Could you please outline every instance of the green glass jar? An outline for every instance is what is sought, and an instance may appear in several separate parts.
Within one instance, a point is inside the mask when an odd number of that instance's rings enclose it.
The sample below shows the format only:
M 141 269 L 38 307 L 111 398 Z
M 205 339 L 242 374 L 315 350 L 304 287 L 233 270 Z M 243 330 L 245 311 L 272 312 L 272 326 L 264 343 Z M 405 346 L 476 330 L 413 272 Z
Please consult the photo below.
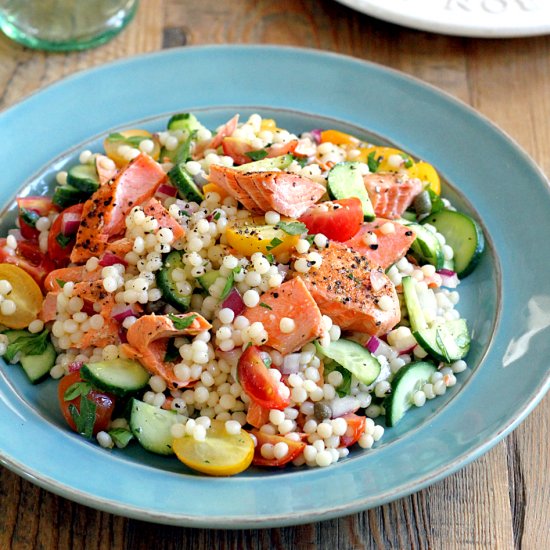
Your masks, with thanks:
M 10 38 L 30 48 L 57 51 L 82 50 L 103 44 L 120 32 L 133 17 L 138 7 L 138 0 L 0 0 L 0 29 Z

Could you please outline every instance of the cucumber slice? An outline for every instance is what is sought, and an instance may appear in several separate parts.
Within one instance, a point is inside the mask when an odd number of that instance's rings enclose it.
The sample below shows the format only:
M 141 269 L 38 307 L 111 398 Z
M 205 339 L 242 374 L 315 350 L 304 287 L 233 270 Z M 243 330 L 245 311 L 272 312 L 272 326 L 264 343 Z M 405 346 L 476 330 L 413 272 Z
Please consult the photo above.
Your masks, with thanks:
M 138 391 L 146 387 L 151 375 L 136 361 L 129 359 L 116 359 L 116 360 L 87 363 L 83 365 L 80 372 L 83 379 L 89 381 L 97 388 L 119 396 L 124 396 L 130 393 Z
M 484 249 L 484 238 L 482 230 L 475 220 L 463 213 L 449 210 L 441 210 L 425 218 L 422 223 L 428 223 L 434 226 L 445 238 L 447 244 L 454 250 L 454 270 L 459 278 L 463 278 L 472 272 L 478 263 Z
M 208 291 L 210 287 L 216 280 L 219 276 L 219 270 L 214 270 L 205 273 L 203 276 L 198 277 L 198 281 L 200 285 L 201 285 L 203 289 Z
M 37 384 L 43 380 L 48 376 L 50 371 L 55 364 L 57 354 L 52 344 L 49 341 L 43 353 L 36 355 L 23 355 L 20 360 L 21 365 L 30 382 L 33 384 Z
M 316 345 L 323 354 L 333 360 L 351 373 L 362 383 L 369 386 L 379 376 L 381 368 L 377 359 L 365 348 L 359 344 L 350 340 L 341 339 L 330 343 L 328 346 L 321 346 L 317 340 Z
M 67 184 L 65 185 L 57 186 L 52 197 L 52 202 L 63 209 L 78 203 L 84 202 L 89 198 L 90 194 L 82 191 L 71 185 Z
M 404 293 L 405 302 L 409 316 L 409 321 L 413 332 L 427 329 L 428 325 L 421 307 L 416 290 L 416 284 L 414 279 L 410 275 L 402 278 L 403 295 Z
M 168 176 L 172 184 L 176 187 L 181 198 L 190 201 L 201 203 L 204 199 L 204 195 L 197 185 L 195 183 L 191 175 L 188 173 L 183 164 L 177 164 L 169 171 Z
M 412 223 L 405 224 L 415 232 L 416 238 L 411 247 L 413 255 L 422 263 L 429 263 L 434 266 L 438 270 L 444 267 L 444 257 L 441 244 L 433 233 L 419 224 Z
M 470 345 L 470 337 L 465 319 L 457 319 L 417 331 L 412 332 L 419 345 L 434 358 L 443 362 L 450 363 L 461 359 L 467 355 Z
M 265 171 L 274 170 L 285 170 L 292 162 L 295 158 L 290 154 L 286 154 L 281 156 L 269 158 L 247 163 L 237 166 L 231 167 L 235 170 L 245 172 Z
M 342 199 L 352 197 L 356 197 L 360 199 L 362 204 L 364 220 L 371 221 L 375 219 L 375 213 L 369 196 L 366 190 L 358 162 L 342 162 L 335 165 L 328 173 L 328 192 L 332 199 Z
M 190 113 L 177 113 L 172 116 L 169 120 L 167 125 L 167 129 L 172 131 L 179 130 L 185 131 L 189 134 L 195 131 L 205 128 L 198 120 L 194 114 Z
M 95 166 L 90 164 L 84 165 L 77 165 L 70 168 L 67 173 L 67 184 L 70 185 L 84 193 L 91 194 L 95 192 L 99 187 L 99 177 Z
M 384 405 L 386 413 L 386 423 L 388 427 L 395 426 L 398 421 L 402 418 L 407 410 L 411 408 L 412 404 L 411 398 L 414 392 L 421 389 L 423 385 L 429 381 L 431 376 L 437 371 L 436 367 L 431 363 L 423 361 L 411 363 L 401 368 L 394 377 L 391 384 L 392 392 L 385 399 Z
M 174 250 L 168 254 L 164 260 L 163 267 L 156 273 L 156 282 L 159 289 L 161 290 L 163 298 L 171 305 L 180 311 L 185 313 L 188 309 L 191 301 L 191 294 L 185 295 L 178 290 L 178 283 L 175 282 L 172 275 L 175 269 L 184 269 L 183 256 L 183 251 Z
M 154 453 L 162 455 L 173 455 L 172 443 L 173 439 L 171 432 L 172 425 L 180 421 L 182 417 L 176 413 L 176 411 L 161 409 L 138 400 L 134 398 L 132 401 L 130 419 L 129 425 L 132 432 L 141 445 L 147 450 Z

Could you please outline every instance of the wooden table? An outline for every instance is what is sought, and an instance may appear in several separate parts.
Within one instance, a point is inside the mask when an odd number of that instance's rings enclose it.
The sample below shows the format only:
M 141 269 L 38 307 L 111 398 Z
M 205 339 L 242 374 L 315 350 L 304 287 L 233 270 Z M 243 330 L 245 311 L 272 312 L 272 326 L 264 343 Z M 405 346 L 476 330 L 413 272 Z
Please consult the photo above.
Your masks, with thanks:
M 550 175 L 550 36 L 520 39 L 494 40 L 453 38 L 409 30 L 364 16 L 329 0 L 229 0 L 144 0 L 133 23 L 118 37 L 106 45 L 83 53 L 55 54 L 27 50 L 0 36 L 0 108 L 5 108 L 61 77 L 114 59 L 176 46 L 221 43 L 265 43 L 301 46 L 339 52 L 395 68 L 432 83 L 473 106 L 506 130 Z M 348 517 L 305 526 L 255 531 L 210 531 L 160 526 L 110 515 L 74 503 L 37 488 L 4 468 L 0 468 L 0 549 L 107 549 L 192 548 L 196 550 L 260 548 L 303 549 L 307 548 L 348 549 L 371 548 L 500 548 L 550 548 L 550 469 L 549 436 L 550 400 L 548 396 L 527 420 L 506 439 L 474 463 L 432 487 L 388 505 Z

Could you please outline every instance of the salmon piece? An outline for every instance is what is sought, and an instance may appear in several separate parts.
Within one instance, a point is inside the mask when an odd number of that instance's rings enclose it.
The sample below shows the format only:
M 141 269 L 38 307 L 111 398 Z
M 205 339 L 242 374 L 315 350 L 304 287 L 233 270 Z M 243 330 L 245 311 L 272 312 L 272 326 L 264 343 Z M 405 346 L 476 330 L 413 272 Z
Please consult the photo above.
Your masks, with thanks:
M 167 228 L 171 229 L 174 235 L 174 240 L 178 240 L 185 235 L 185 230 L 169 213 L 163 205 L 156 198 L 151 198 L 141 206 L 142 207 L 146 215 L 151 216 L 156 219 L 159 225 L 159 228 Z
M 187 313 L 170 316 L 153 314 L 141 316 L 127 331 L 127 344 L 123 344 L 122 349 L 126 356 L 138 360 L 149 373 L 162 377 L 172 389 L 182 388 L 193 384 L 196 380 L 191 380 L 183 382 L 175 377 L 174 370 L 175 362 L 164 361 L 169 340 L 178 336 L 189 335 L 196 335 L 211 328 L 210 323 L 200 315 L 196 313 Z M 174 317 L 184 320 L 194 315 L 193 321 L 187 328 L 177 329 L 173 322 Z
M 76 243 L 71 253 L 71 262 L 76 263 L 82 263 L 93 256 L 100 256 L 105 250 L 110 238 L 123 232 L 125 228 L 125 219 L 133 207 L 142 203 L 153 196 L 160 184 L 166 180 L 166 175 L 158 163 L 145 154 L 141 154 L 133 160 L 123 169 L 119 172 L 115 179 L 103 185 L 85 202 L 81 221 L 77 234 Z
M 318 337 L 323 333 L 322 317 L 321 312 L 303 280 L 299 276 L 284 283 L 278 287 L 261 295 L 259 305 L 251 308 L 246 308 L 242 314 L 252 323 L 261 321 L 268 334 L 268 340 L 266 345 L 275 349 L 284 355 L 301 349 L 304 345 Z M 280 328 L 280 321 L 285 317 L 294 320 L 296 329 L 290 333 L 283 333 Z
M 409 178 L 401 174 L 388 172 L 386 173 L 379 173 L 367 174 L 363 176 L 365 186 L 372 203 L 376 216 L 381 218 L 394 219 L 401 217 L 403 213 L 412 203 L 414 199 L 423 189 L 423 184 L 419 179 L 413 178 Z
M 378 336 L 386 333 L 400 321 L 400 307 L 398 297 L 394 286 L 381 268 L 371 266 L 367 258 L 340 243 L 330 242 L 328 247 L 319 252 L 323 256 L 322 266 L 303 275 L 304 282 L 322 313 L 328 315 L 343 330 L 352 330 Z M 378 305 L 384 296 L 383 309 Z
M 324 195 L 326 190 L 324 186 L 307 178 L 287 172 L 280 171 L 244 172 L 214 164 L 210 169 L 210 180 L 224 189 L 246 207 L 249 211 L 263 213 L 271 209 L 291 218 L 298 218 Z
M 55 320 L 57 312 L 57 296 L 59 293 L 59 291 L 49 291 L 46 295 L 43 301 L 41 309 L 38 318 L 45 323 Z
M 109 242 L 106 247 L 106 252 L 109 252 L 123 259 L 125 255 L 133 249 L 133 240 L 125 237 Z
M 95 158 L 95 164 L 99 179 L 100 185 L 104 185 L 111 180 L 117 175 L 118 169 L 115 163 L 110 158 L 105 155 L 97 154 Z
M 104 318 L 104 325 L 99 329 L 91 329 L 86 332 L 78 343 L 73 346 L 81 350 L 90 347 L 102 348 L 108 345 L 119 345 L 121 341 L 119 336 L 119 332 L 120 325 L 111 317 Z
M 414 231 L 410 228 L 400 223 L 391 221 L 383 218 L 378 218 L 371 222 L 363 223 L 358 233 L 351 239 L 345 242 L 344 244 L 367 258 L 371 266 L 378 266 L 385 269 L 393 264 L 404 256 L 409 249 L 416 237 Z M 384 232 L 381 228 L 387 224 L 394 227 L 392 232 Z M 376 242 L 373 244 L 369 244 L 368 240 L 371 235 L 376 235 Z
M 93 281 L 101 277 L 101 269 L 99 268 L 93 271 L 88 271 L 85 266 L 74 266 L 57 269 L 50 272 L 45 279 L 44 284 L 45 291 L 60 291 L 63 286 L 59 283 L 68 282 Z

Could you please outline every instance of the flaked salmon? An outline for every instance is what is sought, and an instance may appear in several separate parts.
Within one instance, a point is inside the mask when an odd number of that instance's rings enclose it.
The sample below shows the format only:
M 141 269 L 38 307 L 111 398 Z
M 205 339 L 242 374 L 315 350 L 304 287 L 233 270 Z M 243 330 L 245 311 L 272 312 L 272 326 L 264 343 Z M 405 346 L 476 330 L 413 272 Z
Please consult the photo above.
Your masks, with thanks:
M 280 286 L 261 295 L 259 305 L 245 309 L 243 314 L 252 323 L 260 321 L 269 335 L 266 344 L 285 355 L 300 349 L 309 342 L 322 335 L 323 329 L 321 312 L 311 294 L 301 278 L 297 277 L 285 282 Z M 292 319 L 295 326 L 294 330 L 287 332 L 281 331 L 281 321 L 284 318 Z
M 160 184 L 166 180 L 166 175 L 159 164 L 145 154 L 141 154 L 133 160 L 122 170 L 118 174 L 115 179 L 101 186 L 84 205 L 82 219 L 77 234 L 76 243 L 71 253 L 71 261 L 75 263 L 82 263 L 93 256 L 100 256 L 104 251 L 110 238 L 117 235 L 124 231 L 126 218 L 134 206 L 139 205 L 153 196 Z
M 173 390 L 193 384 L 196 380 L 182 381 L 177 379 L 174 373 L 175 362 L 165 360 L 168 343 L 171 338 L 187 335 L 195 335 L 211 328 L 211 324 L 199 314 L 195 313 L 172 315 L 144 315 L 137 319 L 135 323 L 130 326 L 127 333 L 127 344 L 122 345 L 123 352 L 128 357 L 138 360 L 149 373 L 162 377 Z M 184 328 L 176 328 L 179 321 L 188 326 Z
M 406 175 L 390 172 L 367 174 L 363 176 L 365 186 L 372 203 L 376 216 L 381 218 L 394 219 L 401 217 L 403 213 L 412 203 L 414 199 L 423 189 L 423 184 L 419 179 L 413 178 L 408 178 Z
M 260 213 L 273 210 L 285 216 L 296 218 L 300 217 L 307 209 L 318 201 L 325 193 L 325 187 L 317 182 L 296 174 L 280 171 L 244 172 L 219 165 L 211 165 L 210 170 L 210 180 L 224 189 L 232 196 L 244 205 L 250 211 Z
M 367 258 L 371 266 L 378 266 L 385 269 L 393 264 L 404 256 L 409 249 L 416 237 L 414 231 L 410 228 L 400 223 L 378 217 L 375 221 L 363 223 L 358 233 L 352 238 L 345 242 L 346 245 Z
M 334 323 L 344 330 L 353 330 L 379 336 L 386 333 L 400 321 L 400 307 L 398 297 L 394 286 L 381 268 L 372 267 L 365 256 L 339 243 L 330 242 L 328 247 L 320 251 L 323 261 L 319 268 L 302 275 L 304 282 L 322 313 L 331 317 Z
M 174 240 L 177 240 L 185 235 L 185 230 L 169 213 L 167 209 L 155 198 L 151 198 L 142 205 L 143 210 L 146 215 L 151 216 L 156 219 L 159 225 L 159 228 L 168 228 L 172 230 L 174 236 Z

